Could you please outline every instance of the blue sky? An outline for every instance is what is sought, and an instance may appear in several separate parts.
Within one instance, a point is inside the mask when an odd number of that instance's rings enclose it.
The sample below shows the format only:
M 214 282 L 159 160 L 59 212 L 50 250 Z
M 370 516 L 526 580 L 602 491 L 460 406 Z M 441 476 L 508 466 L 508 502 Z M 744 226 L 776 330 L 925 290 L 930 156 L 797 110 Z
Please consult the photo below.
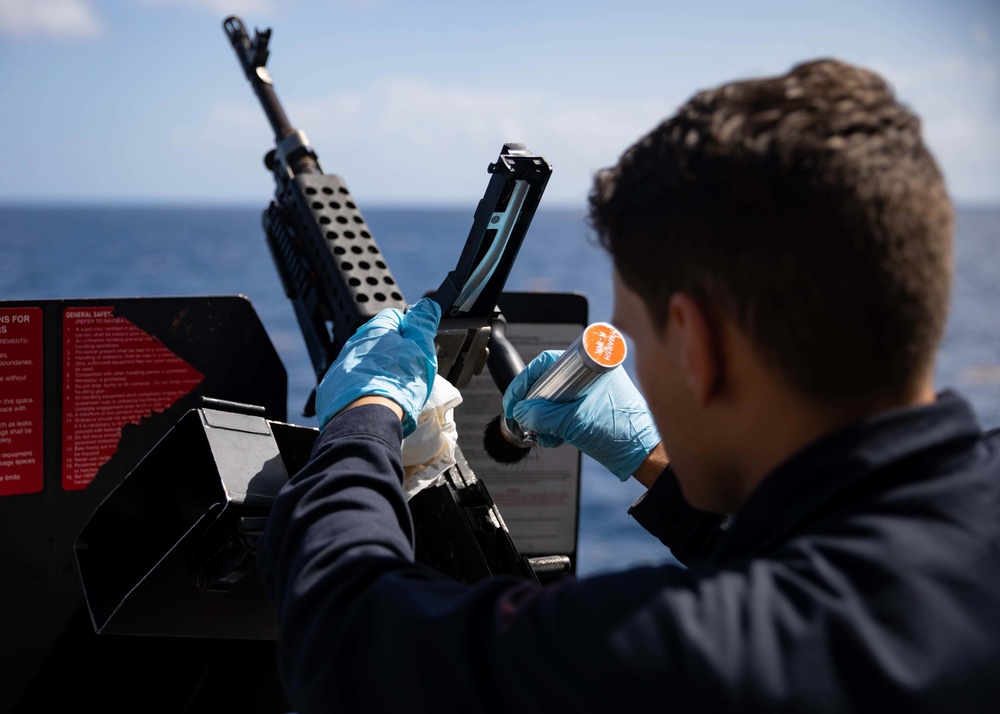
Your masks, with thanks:
M 582 206 L 594 170 L 614 162 L 624 148 L 700 89 L 734 79 L 783 72 L 799 61 L 830 55 L 877 69 L 924 119 L 926 135 L 958 203 L 1000 205 L 1000 4 L 995 0 L 842 0 L 836 3 L 780 0 L 699 2 L 512 0 L 501 3 L 369 0 L 0 0 L 0 202 L 260 204 L 269 197 L 273 185 L 260 160 L 273 141 L 269 127 L 220 27 L 227 14 L 240 15 L 248 27 L 272 27 L 270 71 L 293 124 L 310 135 L 326 172 L 344 175 L 360 205 L 474 205 L 486 183 L 485 169 L 505 141 L 521 141 L 550 161 L 555 169 L 542 205 Z

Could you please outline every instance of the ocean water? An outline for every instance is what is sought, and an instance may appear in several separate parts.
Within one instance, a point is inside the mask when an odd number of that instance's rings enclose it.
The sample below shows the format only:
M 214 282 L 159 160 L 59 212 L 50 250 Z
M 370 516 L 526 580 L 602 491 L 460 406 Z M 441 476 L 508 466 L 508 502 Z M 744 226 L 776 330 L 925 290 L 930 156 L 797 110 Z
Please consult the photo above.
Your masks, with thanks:
M 260 207 L 181 208 L 0 206 L 0 300 L 22 299 L 244 294 L 251 300 L 289 374 L 289 422 L 316 425 L 298 414 L 315 380 L 290 304 L 284 295 L 263 238 Z M 951 317 L 937 363 L 936 386 L 957 388 L 973 402 L 985 427 L 1000 426 L 1000 210 L 960 210 L 957 224 L 955 285 Z M 506 287 L 512 291 L 581 292 L 589 299 L 590 321 L 610 319 L 612 300 L 608 258 L 591 242 L 582 211 L 542 210 L 536 215 Z M 455 265 L 472 221 L 472 210 L 420 210 L 401 208 L 366 209 L 365 217 L 405 296 L 412 301 L 437 285 Z M 642 490 L 635 482 L 621 483 L 594 462 L 583 459 L 578 572 L 586 574 L 669 560 L 669 553 L 626 515 L 626 509 Z

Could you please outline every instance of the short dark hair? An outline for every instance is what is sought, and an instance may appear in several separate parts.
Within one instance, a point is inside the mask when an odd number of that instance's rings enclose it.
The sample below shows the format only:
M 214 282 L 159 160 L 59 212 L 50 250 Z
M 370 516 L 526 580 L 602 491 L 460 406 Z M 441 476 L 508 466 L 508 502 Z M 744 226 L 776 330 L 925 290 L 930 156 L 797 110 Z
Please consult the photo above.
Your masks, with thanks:
M 888 83 L 871 71 L 836 60 L 819 60 L 798 65 L 785 75 L 731 83 L 699 93 L 622 155 L 617 165 L 597 173 L 590 196 L 590 222 L 625 283 L 644 300 L 659 328 L 665 326 L 670 296 L 679 290 L 730 315 L 759 351 L 801 393 L 825 401 L 900 395 L 930 370 L 946 319 L 951 282 L 953 211 L 939 167 L 921 139 L 919 117 L 897 102 Z

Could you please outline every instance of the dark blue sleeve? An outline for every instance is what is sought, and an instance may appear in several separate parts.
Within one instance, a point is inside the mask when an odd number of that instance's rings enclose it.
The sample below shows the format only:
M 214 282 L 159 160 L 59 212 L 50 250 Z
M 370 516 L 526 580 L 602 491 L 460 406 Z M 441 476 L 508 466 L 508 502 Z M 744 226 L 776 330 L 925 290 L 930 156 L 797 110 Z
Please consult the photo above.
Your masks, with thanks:
M 401 483 L 400 447 L 402 435 L 398 419 L 386 408 L 374 404 L 350 410 L 333 420 L 319 437 L 308 465 L 287 482 L 275 503 L 259 545 L 257 563 L 265 588 L 277 607 L 279 620 L 279 669 L 290 704 L 297 712 L 340 711 L 489 711 L 519 708 L 525 711 L 587 710 L 596 704 L 621 705 L 623 686 L 634 683 L 633 692 L 647 691 L 640 681 L 662 679 L 643 650 L 651 643 L 631 640 L 646 627 L 630 618 L 655 581 L 689 579 L 682 568 L 648 569 L 630 575 L 567 581 L 559 587 L 543 590 L 531 582 L 510 578 L 492 579 L 473 586 L 461 585 L 413 561 L 413 529 Z
M 568 578 L 545 590 L 528 581 L 504 577 L 465 586 L 413 561 L 413 528 L 401 484 L 400 423 L 388 408 L 372 405 L 355 408 L 334 419 L 320 436 L 308 465 L 288 482 L 276 500 L 259 545 L 257 564 L 265 587 L 276 606 L 279 620 L 278 667 L 289 703 L 295 712 L 404 711 L 408 713 L 464 711 L 606 711 L 642 707 L 659 699 L 676 708 L 705 707 L 733 695 L 733 687 L 745 674 L 739 666 L 749 658 L 769 665 L 777 659 L 751 652 L 744 644 L 747 584 L 737 572 L 720 579 L 668 564 L 579 579 Z M 760 617 L 770 619 L 769 608 L 758 608 Z
M 657 538 L 671 550 L 671 554 L 680 562 L 689 567 L 704 563 L 731 522 L 731 516 L 707 513 L 691 507 L 684 498 L 672 467 L 668 465 L 664 471 L 649 490 L 642 494 L 630 508 L 629 513 L 641 526 Z

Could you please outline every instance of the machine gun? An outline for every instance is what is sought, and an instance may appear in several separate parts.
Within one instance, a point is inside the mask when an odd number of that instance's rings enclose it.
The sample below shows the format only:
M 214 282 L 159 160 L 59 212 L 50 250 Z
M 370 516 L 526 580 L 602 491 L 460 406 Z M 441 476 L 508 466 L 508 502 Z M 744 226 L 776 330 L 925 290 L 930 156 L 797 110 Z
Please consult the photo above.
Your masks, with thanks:
M 322 172 L 318 156 L 303 132 L 292 125 L 278 99 L 267 64 L 271 29 L 257 30 L 252 40 L 239 17 L 229 16 L 222 25 L 274 132 L 275 147 L 266 154 L 264 162 L 275 178 L 275 196 L 262 217 L 269 248 L 287 296 L 292 302 L 318 381 L 322 378 L 351 334 L 380 310 L 391 306 L 403 310 L 407 304 L 367 224 L 343 178 Z M 504 144 L 496 162 L 489 164 L 490 181 L 474 215 L 473 224 L 458 262 L 431 297 L 442 306 L 442 320 L 436 339 L 440 374 L 460 390 L 489 363 L 502 390 L 515 372 L 502 358 L 513 353 L 499 330 L 492 332 L 490 326 L 503 318 L 496 304 L 551 173 L 551 165 L 519 144 Z M 455 465 L 446 470 L 443 485 L 423 490 L 409 501 L 417 530 L 417 558 L 461 581 L 471 582 L 492 574 L 507 573 L 536 578 L 536 569 L 545 577 L 559 575 L 570 567 L 564 556 L 528 560 L 520 556 L 484 483 L 477 478 L 458 448 Z M 315 389 L 302 412 L 307 417 L 315 414 Z M 491 334 L 494 342 L 493 359 L 489 359 Z
M 204 393 L 196 408 L 188 410 L 103 502 L 80 533 L 74 547 L 89 610 L 96 632 L 224 638 L 275 639 L 276 619 L 256 577 L 246 577 L 253 569 L 256 543 L 265 526 L 271 503 L 285 481 L 305 464 L 319 430 L 268 419 L 265 407 Z M 239 17 L 226 18 L 223 27 L 274 131 L 275 145 L 264 162 L 275 178 L 275 193 L 262 218 L 271 255 L 297 319 L 319 381 L 355 330 L 384 308 L 406 309 L 407 303 L 343 178 L 322 172 L 317 154 L 303 133 L 292 126 L 276 96 L 266 64 L 270 29 L 250 39 Z M 497 301 L 550 174 L 549 164 L 520 145 L 507 144 L 489 168 L 490 180 L 456 267 L 432 294 L 444 313 L 436 339 L 440 374 L 461 390 L 488 362 L 502 389 L 513 376 L 513 350 L 490 325 L 503 323 Z M 572 570 L 567 554 L 521 555 L 490 492 L 456 444 L 455 463 L 408 501 L 414 522 L 417 560 L 464 583 L 499 574 L 513 574 L 543 582 Z M 314 415 L 314 389 L 303 413 Z
M 385 307 L 405 308 L 406 303 L 366 223 L 342 177 L 323 173 L 316 153 L 303 131 L 294 128 L 277 98 L 267 63 L 271 30 L 256 30 L 252 41 L 239 17 L 229 16 L 223 24 L 237 57 L 274 131 L 275 147 L 266 154 L 264 162 L 275 178 L 275 195 L 262 220 L 269 248 L 301 328 L 318 381 L 322 378 L 342 347 L 357 328 Z M 489 165 L 490 182 L 476 210 L 469 236 L 457 265 L 432 296 L 442 307 L 443 321 L 437 337 L 439 373 L 461 390 L 485 365 L 490 321 L 500 318 L 497 302 L 552 170 L 549 164 L 519 144 L 504 144 L 497 161 Z M 312 399 L 304 410 L 305 417 L 314 415 Z

